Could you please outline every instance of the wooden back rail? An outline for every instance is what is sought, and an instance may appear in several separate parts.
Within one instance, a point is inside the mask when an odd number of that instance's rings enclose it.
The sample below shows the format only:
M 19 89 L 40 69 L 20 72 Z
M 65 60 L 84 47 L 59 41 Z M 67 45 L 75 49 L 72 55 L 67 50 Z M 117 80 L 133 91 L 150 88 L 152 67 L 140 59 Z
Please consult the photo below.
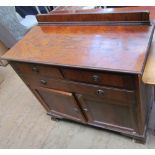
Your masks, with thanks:
M 134 24 L 143 25 L 148 25 L 150 24 L 149 15 L 149 11 L 128 11 L 126 12 L 118 12 L 106 13 L 108 12 L 102 13 L 77 13 L 59 14 L 47 14 L 37 15 L 37 19 L 40 25 L 41 24 L 60 24 L 66 25 L 64 24 L 83 25 L 114 25 L 127 24 L 136 25 Z

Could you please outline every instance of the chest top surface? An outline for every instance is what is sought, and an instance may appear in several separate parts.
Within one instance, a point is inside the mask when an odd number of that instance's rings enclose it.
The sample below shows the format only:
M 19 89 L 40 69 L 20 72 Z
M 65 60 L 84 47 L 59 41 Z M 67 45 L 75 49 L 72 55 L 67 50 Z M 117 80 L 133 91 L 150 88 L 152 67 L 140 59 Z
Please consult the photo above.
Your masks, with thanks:
M 31 31 L 27 33 L 25 37 L 21 40 L 3 56 L 4 59 L 11 60 L 38 63 L 56 65 L 76 67 L 83 68 L 105 70 L 110 71 L 114 71 L 136 73 L 142 73 L 143 68 L 145 63 L 148 51 L 149 45 L 151 41 L 151 36 L 153 33 L 153 27 L 145 25 L 141 26 L 37 26 L 31 29 Z

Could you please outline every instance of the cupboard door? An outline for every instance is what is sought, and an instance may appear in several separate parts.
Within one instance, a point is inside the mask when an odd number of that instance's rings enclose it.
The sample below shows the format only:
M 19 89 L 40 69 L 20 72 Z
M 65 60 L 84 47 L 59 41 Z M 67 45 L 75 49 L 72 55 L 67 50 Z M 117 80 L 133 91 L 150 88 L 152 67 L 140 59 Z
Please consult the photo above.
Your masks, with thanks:
M 130 106 L 129 105 L 121 104 L 112 104 L 116 102 L 116 101 L 100 99 L 96 97 L 92 96 L 84 95 L 80 94 L 76 94 L 78 100 L 81 105 L 82 109 L 88 120 L 88 124 L 89 124 L 105 128 L 110 129 L 112 128 L 117 130 L 115 131 L 117 131 L 121 129 L 128 131 L 133 131 L 134 126 L 133 119 L 132 111 Z
M 51 115 L 55 116 L 56 117 L 65 118 L 74 120 L 82 122 L 84 122 L 84 118 L 78 105 L 72 93 L 65 92 L 57 90 L 50 89 L 39 87 L 40 88 L 35 88 L 35 93 L 37 93 L 43 102 L 47 105 L 50 110 Z

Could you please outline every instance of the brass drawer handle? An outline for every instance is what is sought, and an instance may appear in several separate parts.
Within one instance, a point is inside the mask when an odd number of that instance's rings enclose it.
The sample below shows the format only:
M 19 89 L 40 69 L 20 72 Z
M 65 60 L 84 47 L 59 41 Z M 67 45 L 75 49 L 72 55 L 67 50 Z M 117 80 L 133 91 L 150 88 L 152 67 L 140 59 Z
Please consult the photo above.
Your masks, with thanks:
M 37 72 L 38 74 L 39 70 L 37 67 L 36 67 L 32 67 L 32 71 Z
M 42 84 L 46 85 L 47 83 L 48 82 L 44 80 L 40 80 L 41 84 Z
M 98 89 L 96 93 L 98 94 L 96 95 L 104 95 L 104 91 L 100 89 L 99 90 Z
M 93 75 L 92 77 L 94 82 L 99 82 L 100 78 L 98 75 Z

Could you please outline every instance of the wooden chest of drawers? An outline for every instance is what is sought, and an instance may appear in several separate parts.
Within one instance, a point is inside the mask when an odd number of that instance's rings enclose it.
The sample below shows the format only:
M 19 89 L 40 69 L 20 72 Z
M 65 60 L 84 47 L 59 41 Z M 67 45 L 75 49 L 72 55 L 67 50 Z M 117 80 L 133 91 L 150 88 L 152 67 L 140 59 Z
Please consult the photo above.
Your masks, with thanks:
M 147 115 L 152 102 L 153 102 L 153 94 L 152 96 L 153 88 L 150 86 L 146 85 L 141 82 L 141 78 L 138 75 L 126 73 L 117 73 L 93 70 L 79 69 L 75 69 L 67 67 L 58 67 L 47 65 L 33 63 L 29 63 L 17 62 L 11 61 L 10 63 L 14 69 L 23 80 L 25 83 L 37 97 L 50 115 L 54 118 L 72 120 L 86 124 L 108 129 L 129 135 L 139 140 L 143 140 L 144 136 L 140 138 L 139 133 L 144 134 L 145 127 L 141 128 L 145 125 L 145 119 L 143 119 L 143 115 Z M 144 95 L 148 94 L 147 99 Z
M 61 24 L 57 26 L 53 25 L 47 26 L 36 26 L 17 44 L 8 52 L 2 57 L 8 60 L 13 68 L 38 99 L 47 111 L 48 114 L 53 118 L 70 120 L 93 126 L 111 130 L 127 135 L 138 141 L 145 141 L 147 125 L 150 111 L 153 100 L 153 86 L 145 84 L 142 80 L 144 70 L 153 35 L 154 27 L 149 25 L 117 26 L 112 25 L 108 26 L 98 25 L 88 26 L 90 25 L 66 26 Z

